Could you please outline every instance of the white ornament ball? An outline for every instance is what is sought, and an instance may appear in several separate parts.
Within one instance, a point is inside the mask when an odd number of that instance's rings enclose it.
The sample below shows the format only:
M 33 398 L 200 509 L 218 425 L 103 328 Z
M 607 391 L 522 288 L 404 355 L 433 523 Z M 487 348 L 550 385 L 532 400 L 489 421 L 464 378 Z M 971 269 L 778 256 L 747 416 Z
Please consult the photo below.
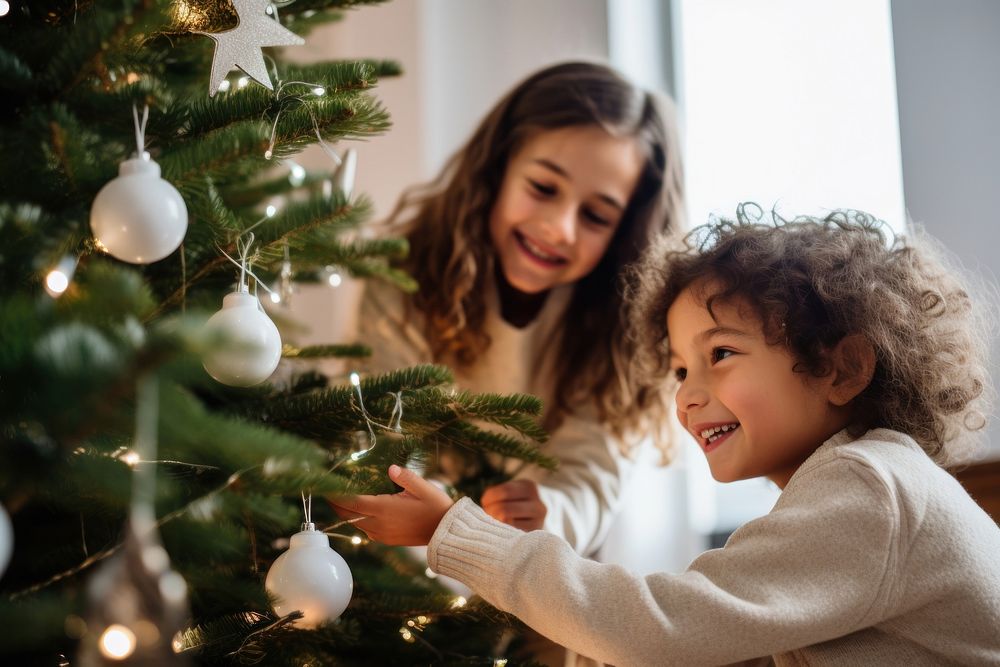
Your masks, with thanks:
M 11 556 L 13 545 L 13 531 L 11 522 L 8 515 L 2 505 L 0 505 L 0 577 L 2 577 Z
M 281 339 L 277 328 L 264 311 L 256 297 L 245 292 L 235 292 L 224 296 L 222 309 L 215 313 L 206 324 L 206 334 L 221 339 L 222 345 L 206 354 L 204 364 L 206 371 L 218 381 L 229 386 L 244 387 L 256 385 L 268 379 L 278 365 L 281 354 Z
M 315 628 L 323 623 L 337 619 L 347 607 L 353 593 L 353 579 L 346 561 L 330 547 L 328 535 L 314 529 L 313 524 L 303 524 L 303 530 L 291 537 L 289 549 L 278 557 L 271 566 L 266 576 L 265 585 L 268 592 L 277 599 L 274 605 L 275 612 L 281 616 L 300 610 L 304 616 L 293 624 L 301 628 Z
M 172 253 L 184 239 L 188 222 L 188 213 L 183 199 L 174 186 L 160 177 L 161 171 L 159 165 L 144 153 L 142 157 L 130 159 L 121 163 L 118 176 L 106 184 L 98 193 L 91 207 L 90 223 L 95 239 L 115 258 L 131 263 L 146 264 L 160 260 Z

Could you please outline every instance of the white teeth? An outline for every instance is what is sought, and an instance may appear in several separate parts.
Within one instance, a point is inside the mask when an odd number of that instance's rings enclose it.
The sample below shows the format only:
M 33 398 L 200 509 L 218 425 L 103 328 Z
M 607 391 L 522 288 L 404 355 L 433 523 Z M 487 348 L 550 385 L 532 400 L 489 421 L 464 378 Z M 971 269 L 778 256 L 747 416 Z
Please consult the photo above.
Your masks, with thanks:
M 734 423 L 732 424 L 718 426 L 703 430 L 700 434 L 702 438 L 712 441 L 716 439 L 723 433 L 733 430 L 739 427 L 739 423 Z
M 562 261 L 562 257 L 547 254 L 530 241 L 526 236 L 520 235 L 521 243 L 533 254 L 543 260 L 551 262 L 557 262 Z

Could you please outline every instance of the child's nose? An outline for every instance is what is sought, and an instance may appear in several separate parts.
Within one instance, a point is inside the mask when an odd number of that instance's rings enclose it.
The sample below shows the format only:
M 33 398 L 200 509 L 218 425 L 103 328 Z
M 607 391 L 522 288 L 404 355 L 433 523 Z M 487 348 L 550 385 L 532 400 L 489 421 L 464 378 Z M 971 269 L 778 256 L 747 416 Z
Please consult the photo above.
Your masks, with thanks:
M 708 401 L 708 393 L 703 386 L 692 379 L 689 375 L 680 386 L 676 394 L 676 402 L 678 411 L 688 412 L 693 409 L 703 407 Z
M 555 205 L 548 212 L 545 226 L 549 236 L 547 240 L 551 243 L 570 245 L 575 244 L 576 230 L 576 212 L 575 207 L 568 205 Z

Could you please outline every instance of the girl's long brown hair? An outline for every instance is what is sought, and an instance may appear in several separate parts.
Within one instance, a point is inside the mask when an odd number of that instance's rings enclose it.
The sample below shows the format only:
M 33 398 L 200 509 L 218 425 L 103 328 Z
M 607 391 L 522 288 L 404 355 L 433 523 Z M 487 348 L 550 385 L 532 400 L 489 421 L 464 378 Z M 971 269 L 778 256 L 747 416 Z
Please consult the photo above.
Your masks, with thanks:
M 592 401 L 600 419 L 628 446 L 629 434 L 656 434 L 667 417 L 666 405 L 638 407 L 626 372 L 627 356 L 621 285 L 624 267 L 636 259 L 659 231 L 679 229 L 682 213 L 682 169 L 671 102 L 639 89 L 605 65 L 573 61 L 542 69 L 516 86 L 487 115 L 467 143 L 449 161 L 435 180 L 406 192 L 389 218 L 389 225 L 401 225 L 411 251 L 403 266 L 420 283 L 412 305 L 426 318 L 425 333 L 436 360 L 471 365 L 491 343 L 484 328 L 488 287 L 495 257 L 487 225 L 510 157 L 531 137 L 540 132 L 573 126 L 599 126 L 613 136 L 634 138 L 645 157 L 644 168 L 618 229 L 598 267 L 576 283 L 555 348 L 559 352 L 554 361 L 554 400 L 545 417 L 546 426 L 555 428 L 565 415 Z

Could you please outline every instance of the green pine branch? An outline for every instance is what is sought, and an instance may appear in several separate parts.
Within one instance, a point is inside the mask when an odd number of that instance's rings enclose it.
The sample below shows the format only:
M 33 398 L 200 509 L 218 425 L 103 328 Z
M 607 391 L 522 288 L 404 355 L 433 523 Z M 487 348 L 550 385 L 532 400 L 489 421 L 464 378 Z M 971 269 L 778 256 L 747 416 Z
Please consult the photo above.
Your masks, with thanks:
M 309 359 L 342 358 L 363 358 L 371 355 L 371 348 L 362 344 L 316 345 L 301 348 L 286 344 L 282 349 L 282 358 Z

